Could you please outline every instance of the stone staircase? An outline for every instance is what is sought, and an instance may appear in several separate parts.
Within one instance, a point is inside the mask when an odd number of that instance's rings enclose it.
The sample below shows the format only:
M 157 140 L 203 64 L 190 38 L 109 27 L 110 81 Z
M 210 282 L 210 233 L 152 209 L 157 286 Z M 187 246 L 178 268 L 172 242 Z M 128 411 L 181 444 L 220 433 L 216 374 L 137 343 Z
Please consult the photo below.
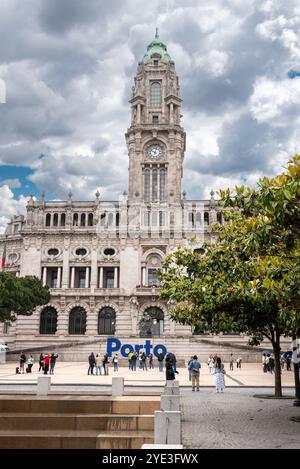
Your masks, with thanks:
M 154 412 L 160 408 L 160 396 L 124 396 L 120 397 L 102 396 L 61 396 L 57 395 L 39 396 L 1 395 L 0 400 L 0 449 L 7 449 L 138 449 L 144 444 L 154 442 Z

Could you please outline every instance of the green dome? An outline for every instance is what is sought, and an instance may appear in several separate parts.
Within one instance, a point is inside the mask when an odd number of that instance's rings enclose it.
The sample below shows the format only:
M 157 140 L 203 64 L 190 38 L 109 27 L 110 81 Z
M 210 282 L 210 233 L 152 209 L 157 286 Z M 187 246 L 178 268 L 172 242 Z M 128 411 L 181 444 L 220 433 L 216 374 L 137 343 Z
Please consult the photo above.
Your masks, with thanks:
M 161 57 L 160 61 L 165 62 L 169 62 L 171 59 L 167 51 L 167 46 L 163 43 L 161 42 L 159 38 L 158 29 L 156 29 L 155 39 L 148 45 L 147 50 L 142 60 L 145 64 L 152 60 L 151 58 L 153 54 L 159 54 Z

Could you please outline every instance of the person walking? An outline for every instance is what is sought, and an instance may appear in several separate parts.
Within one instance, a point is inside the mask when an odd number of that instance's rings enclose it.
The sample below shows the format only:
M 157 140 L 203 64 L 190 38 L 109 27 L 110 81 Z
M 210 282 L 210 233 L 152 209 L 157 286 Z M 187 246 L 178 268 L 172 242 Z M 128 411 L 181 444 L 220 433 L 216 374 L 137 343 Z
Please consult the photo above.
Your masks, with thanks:
M 41 353 L 39 359 L 39 371 L 38 369 L 39 373 L 42 369 L 43 372 L 44 364 L 44 357 L 43 353 Z
M 97 354 L 95 358 L 95 364 L 96 376 L 101 375 L 101 358 L 99 354 Z
M 34 363 L 34 359 L 32 355 L 31 354 L 27 361 L 27 367 L 26 372 L 28 373 L 32 373 L 32 368 Z
M 287 371 L 291 371 L 291 359 L 288 355 L 286 358 L 286 367 Z
M 44 374 L 47 375 L 49 370 L 50 362 L 50 357 L 49 353 L 46 353 L 45 357 L 44 355 Z
M 88 358 L 89 367 L 88 369 L 88 373 L 86 374 L 90 375 L 88 374 L 94 375 L 94 372 L 93 372 L 96 362 L 95 356 L 93 352 L 92 351 Z
M 230 367 L 230 371 L 233 371 L 234 367 L 234 360 L 232 352 L 230 355 L 229 363 Z
M 174 371 L 173 364 L 168 356 L 167 355 L 165 362 L 166 376 L 166 380 L 175 380 L 175 375 Z
M 114 372 L 117 371 L 118 373 L 118 354 L 114 354 L 116 355 L 114 356 L 112 361 L 113 361 L 114 368 Z
M 20 366 L 20 374 L 22 371 L 23 375 L 25 372 L 24 367 L 25 369 L 26 357 L 26 356 L 24 352 L 21 352 L 20 359 L 19 358 Z
M 104 370 L 104 374 L 107 375 L 109 374 L 108 366 L 109 362 L 109 357 L 108 353 L 106 353 L 103 358 L 102 363 Z
M 58 359 L 58 354 L 52 353 L 50 359 L 50 374 L 52 375 L 54 374 L 54 370 L 56 363 L 57 357 Z
M 189 369 L 191 372 L 192 387 L 192 391 L 196 391 L 195 390 L 196 387 L 198 392 L 199 390 L 199 381 L 201 364 L 199 360 L 198 359 L 197 355 L 192 356 L 192 360 L 190 360 Z
M 216 387 L 216 391 L 218 394 L 220 390 L 222 394 L 225 387 L 225 381 L 224 377 L 225 371 L 224 365 L 221 361 L 221 359 L 219 356 L 216 361 L 215 367 Z
M 163 366 L 164 356 L 162 352 L 160 352 L 157 357 L 159 369 L 160 372 L 163 372 Z

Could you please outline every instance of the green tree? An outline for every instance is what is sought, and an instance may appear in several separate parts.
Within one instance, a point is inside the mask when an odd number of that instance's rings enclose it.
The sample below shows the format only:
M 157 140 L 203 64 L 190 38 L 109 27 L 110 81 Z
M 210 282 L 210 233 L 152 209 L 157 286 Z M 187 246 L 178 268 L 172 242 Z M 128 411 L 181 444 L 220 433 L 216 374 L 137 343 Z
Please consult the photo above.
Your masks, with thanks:
M 0 322 L 9 321 L 15 321 L 18 315 L 31 315 L 37 306 L 47 304 L 50 300 L 50 293 L 48 287 L 43 287 L 42 282 L 37 277 L 31 276 L 27 276 L 18 278 L 7 272 L 0 272 Z
M 284 173 L 272 179 L 264 178 L 259 181 L 256 189 L 237 187 L 232 194 L 229 189 L 220 192 L 220 204 L 226 209 L 224 225 L 213 225 L 217 238 L 216 243 L 205 246 L 207 252 L 202 256 L 190 249 L 180 247 L 176 252 L 166 258 L 161 274 L 162 283 L 161 298 L 175 300 L 175 305 L 170 316 L 181 323 L 207 329 L 213 333 L 232 330 L 247 333 L 250 337 L 250 343 L 257 346 L 265 337 L 272 343 L 275 361 L 275 396 L 281 396 L 280 347 L 280 336 L 293 336 L 300 333 L 299 293 L 300 277 L 299 223 L 300 217 L 300 156 L 295 156 L 289 163 Z

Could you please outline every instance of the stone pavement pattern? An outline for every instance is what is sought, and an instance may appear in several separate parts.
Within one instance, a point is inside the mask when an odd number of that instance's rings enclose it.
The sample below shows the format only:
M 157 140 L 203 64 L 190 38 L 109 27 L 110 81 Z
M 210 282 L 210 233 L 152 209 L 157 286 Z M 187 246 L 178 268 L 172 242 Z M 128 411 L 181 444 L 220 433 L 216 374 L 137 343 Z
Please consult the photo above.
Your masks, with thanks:
M 216 393 L 211 389 L 204 389 L 194 393 L 186 389 L 182 391 L 181 404 L 183 413 L 182 430 L 183 444 L 185 448 L 202 448 L 211 449 L 224 448 L 228 449 L 235 448 L 264 448 L 269 449 L 273 448 L 300 449 L 300 423 L 291 421 L 290 417 L 300 415 L 300 407 L 293 407 L 293 399 L 282 400 L 254 398 L 253 395 L 261 393 L 271 394 L 273 390 L 232 388 L 222 393 Z M 293 395 L 293 391 L 289 390 L 289 394 Z

